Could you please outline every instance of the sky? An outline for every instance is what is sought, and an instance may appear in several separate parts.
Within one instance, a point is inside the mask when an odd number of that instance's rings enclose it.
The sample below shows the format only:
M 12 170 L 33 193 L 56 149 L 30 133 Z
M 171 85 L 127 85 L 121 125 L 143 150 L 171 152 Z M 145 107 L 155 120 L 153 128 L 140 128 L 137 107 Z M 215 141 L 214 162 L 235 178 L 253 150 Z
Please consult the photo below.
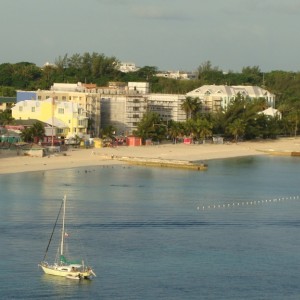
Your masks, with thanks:
M 163 71 L 193 71 L 207 61 L 225 72 L 229 71 L 240 72 L 243 67 L 258 67 L 264 72 L 278 70 L 299 72 L 300 68 L 300 38 L 299 34 L 300 22 L 300 0 L 295 0 L 1 0 L 0 19 L 0 63 L 32 62 L 40 67 L 47 62 L 54 63 L 59 57 L 70 56 L 74 54 L 95 53 L 103 54 L 108 57 L 115 57 L 122 62 L 133 62 L 139 67 L 154 66 Z

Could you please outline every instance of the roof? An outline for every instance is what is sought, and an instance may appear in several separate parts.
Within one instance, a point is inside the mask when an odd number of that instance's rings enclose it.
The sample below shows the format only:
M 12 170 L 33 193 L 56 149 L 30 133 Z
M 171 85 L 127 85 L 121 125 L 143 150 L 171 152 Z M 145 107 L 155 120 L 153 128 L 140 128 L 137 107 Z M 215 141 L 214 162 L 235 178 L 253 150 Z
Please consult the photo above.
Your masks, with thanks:
M 274 97 L 275 95 L 264 89 L 260 87 L 256 86 L 244 86 L 242 85 L 238 86 L 216 85 L 204 85 L 186 94 L 189 96 L 195 96 L 199 95 L 200 96 L 210 94 L 214 95 L 219 94 L 225 94 L 230 97 L 236 96 L 239 92 L 242 96 L 248 96 L 251 98 L 270 97 Z
M 36 123 L 38 122 L 42 123 L 44 127 L 46 126 L 50 126 L 47 123 L 40 121 L 36 119 L 32 119 L 20 120 L 17 119 L 13 121 L 14 125 L 18 125 L 31 126 Z
M 276 109 L 275 109 L 271 107 L 268 108 L 263 111 L 258 113 L 273 117 L 278 116 L 280 119 L 281 117 L 281 112 Z
M 52 124 L 53 122 L 53 126 L 57 127 L 58 128 L 69 128 L 64 122 L 54 117 L 53 120 L 53 121 L 52 123 L 52 118 L 51 118 L 47 120 L 46 119 L 46 123 L 52 126 Z
M 16 97 L 6 97 L 0 96 L 0 103 L 16 103 Z

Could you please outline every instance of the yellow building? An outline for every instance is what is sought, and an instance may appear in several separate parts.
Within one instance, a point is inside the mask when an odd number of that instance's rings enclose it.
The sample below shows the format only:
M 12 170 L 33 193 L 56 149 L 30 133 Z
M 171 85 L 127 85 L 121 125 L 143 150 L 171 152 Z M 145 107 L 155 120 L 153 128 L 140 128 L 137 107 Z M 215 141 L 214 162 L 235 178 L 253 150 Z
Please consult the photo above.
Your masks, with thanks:
M 29 100 L 19 101 L 12 109 L 12 117 L 17 120 L 21 120 L 34 119 L 53 125 L 56 129 L 56 135 L 67 137 L 75 137 L 76 135 L 80 136 L 87 133 L 88 121 L 85 110 L 80 104 L 71 102 L 67 102 L 55 100 L 54 102 L 52 98 L 50 98 L 41 101 L 37 100 Z
M 87 117 L 90 121 L 89 126 L 89 133 L 93 136 L 99 136 L 100 131 L 101 121 L 100 100 L 101 96 L 97 90 L 95 84 L 85 84 L 79 83 L 75 84 L 63 83 L 54 83 L 50 90 L 36 90 L 36 100 L 45 100 L 54 97 L 56 100 L 71 103 L 71 102 L 76 103 L 82 107 L 86 112 Z

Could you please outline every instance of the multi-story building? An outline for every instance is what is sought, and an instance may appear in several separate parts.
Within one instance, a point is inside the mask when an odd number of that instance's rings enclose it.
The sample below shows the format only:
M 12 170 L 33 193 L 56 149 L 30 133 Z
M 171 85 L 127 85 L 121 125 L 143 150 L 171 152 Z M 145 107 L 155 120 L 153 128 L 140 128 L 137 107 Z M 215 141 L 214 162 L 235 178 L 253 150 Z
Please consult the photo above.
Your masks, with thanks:
M 181 122 L 186 120 L 186 114 L 181 107 L 182 103 L 186 100 L 186 96 L 181 94 L 158 94 L 152 93 L 147 95 L 147 110 L 153 112 L 158 113 L 163 121 L 167 123 L 171 120 Z
M 101 128 L 104 129 L 112 125 L 116 130 L 118 135 L 123 135 L 126 133 L 127 129 L 125 118 L 126 114 L 126 96 L 117 94 L 101 94 Z
M 138 124 L 142 119 L 145 113 L 150 112 L 158 113 L 163 121 L 167 123 L 171 120 L 178 121 L 182 121 L 186 120 L 186 113 L 181 109 L 181 105 L 185 99 L 185 95 L 161 94 L 153 94 L 151 93 L 147 94 L 127 93 L 123 95 L 116 95 L 102 96 L 101 101 L 101 110 L 102 112 L 101 117 L 103 128 L 104 128 L 110 125 L 116 128 L 117 134 L 124 135 L 132 134 L 133 131 L 137 129 Z
M 49 98 L 45 100 L 27 100 L 19 101 L 12 109 L 12 117 L 17 120 L 22 120 L 35 119 L 40 121 L 51 125 L 55 130 L 55 135 L 63 136 L 67 138 L 69 137 L 73 137 L 77 135 L 82 135 L 87 134 L 88 120 L 85 109 L 80 104 L 73 102 L 59 101 L 53 98 Z
M 87 117 L 89 121 L 88 132 L 91 136 L 99 136 L 101 123 L 100 95 L 97 91 L 96 85 L 92 84 L 84 84 L 80 83 L 74 84 L 54 83 L 50 90 L 38 90 L 36 93 L 36 100 L 45 100 L 50 98 L 54 98 L 58 101 L 65 102 L 70 102 L 77 103 L 83 110 Z
M 116 130 L 116 135 L 129 135 L 133 133 L 146 112 L 157 112 L 166 124 L 170 120 L 182 122 L 186 120 L 186 115 L 181 107 L 187 96 L 199 98 L 204 112 L 215 112 L 221 109 L 226 109 L 227 105 L 238 95 L 252 99 L 257 98 L 265 98 L 270 107 L 275 107 L 275 95 L 262 88 L 254 86 L 228 86 L 204 85 L 186 94 L 159 94 L 151 93 L 149 83 L 145 82 L 131 82 L 127 83 L 119 82 L 110 82 L 107 87 L 98 87 L 94 84 L 84 84 L 80 83 L 74 84 L 54 83 L 50 90 L 39 90 L 35 92 L 17 92 L 17 103 L 22 99 L 30 97 L 38 102 L 52 98 L 55 98 L 57 103 L 76 103 L 82 110 L 82 114 L 89 120 L 88 133 L 94 136 L 99 136 L 101 130 L 109 126 L 113 126 Z M 36 118 L 33 113 L 31 117 Z
M 24 91 L 17 91 L 17 102 L 24 100 L 35 100 L 42 101 L 51 98 L 55 98 L 56 101 L 61 102 L 70 102 L 77 103 L 82 108 L 86 115 L 88 119 L 88 133 L 92 136 L 98 136 L 100 132 L 101 121 L 100 100 L 100 96 L 96 88 L 97 88 L 95 84 L 84 84 L 80 83 L 74 84 L 54 83 L 50 90 Z
M 204 85 L 200 87 L 186 94 L 186 95 L 194 98 L 198 97 L 202 105 L 203 111 L 213 112 L 217 111 L 221 108 L 225 110 L 229 103 L 239 95 L 243 96 L 243 97 L 252 99 L 257 98 L 264 98 L 267 102 L 270 107 L 275 107 L 275 95 L 264 89 L 257 86 L 238 86 L 216 85 Z

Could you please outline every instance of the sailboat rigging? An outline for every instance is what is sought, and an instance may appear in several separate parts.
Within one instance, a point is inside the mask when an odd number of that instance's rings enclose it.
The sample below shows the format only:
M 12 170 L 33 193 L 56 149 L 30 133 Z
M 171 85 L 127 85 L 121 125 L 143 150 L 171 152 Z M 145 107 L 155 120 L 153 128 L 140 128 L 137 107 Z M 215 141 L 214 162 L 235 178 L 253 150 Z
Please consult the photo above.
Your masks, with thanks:
M 58 215 L 55 222 L 45 253 L 43 260 L 39 265 L 45 273 L 51 275 L 64 277 L 72 279 L 89 279 L 96 275 L 91 267 L 86 266 L 83 260 L 80 262 L 72 261 L 68 260 L 65 256 L 64 250 L 65 246 L 65 238 L 67 234 L 65 230 L 65 225 L 66 203 L 66 195 L 65 195 L 61 204 Z M 47 254 L 59 219 L 62 212 L 62 225 L 60 245 L 59 253 L 60 253 L 59 257 L 59 261 L 54 262 L 53 264 L 49 264 L 46 260 Z

